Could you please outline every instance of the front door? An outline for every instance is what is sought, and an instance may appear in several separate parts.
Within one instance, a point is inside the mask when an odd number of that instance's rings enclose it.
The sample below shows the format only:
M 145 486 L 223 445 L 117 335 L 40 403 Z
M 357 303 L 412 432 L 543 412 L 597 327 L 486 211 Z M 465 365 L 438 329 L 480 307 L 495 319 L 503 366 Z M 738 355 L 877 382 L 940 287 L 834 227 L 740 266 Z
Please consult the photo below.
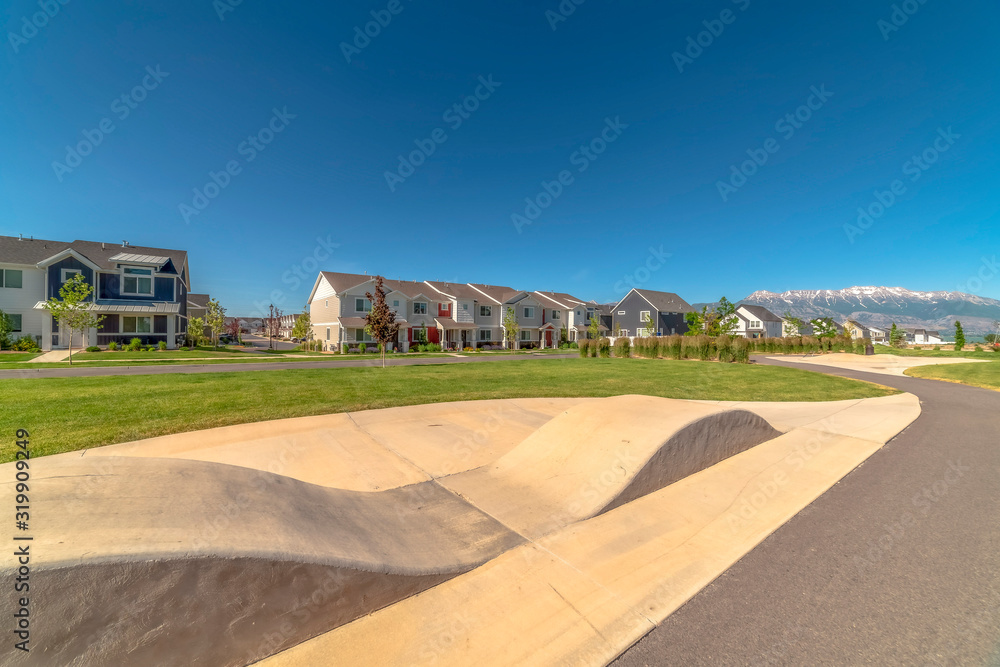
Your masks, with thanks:
M 59 325 L 58 345 L 54 345 L 55 348 L 65 349 L 69 347 L 70 343 L 70 330 L 64 323 Z M 83 347 L 84 335 L 82 331 L 74 331 L 72 337 L 72 347 L 75 349 L 80 349 Z

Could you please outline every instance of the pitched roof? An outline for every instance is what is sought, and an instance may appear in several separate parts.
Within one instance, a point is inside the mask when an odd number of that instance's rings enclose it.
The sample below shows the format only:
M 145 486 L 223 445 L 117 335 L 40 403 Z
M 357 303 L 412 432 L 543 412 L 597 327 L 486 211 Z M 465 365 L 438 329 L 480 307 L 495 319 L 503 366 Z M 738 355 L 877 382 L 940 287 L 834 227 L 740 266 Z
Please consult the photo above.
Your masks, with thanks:
M 468 284 L 437 281 L 425 281 L 427 285 L 444 295 L 458 299 L 472 299 L 478 301 L 495 301 L 490 297 L 485 295 Z
M 672 293 L 634 288 L 632 289 L 645 299 L 659 312 L 691 312 L 694 310 L 691 306 L 675 293 Z
M 375 276 L 323 271 L 321 274 L 338 294 L 364 283 L 375 278 Z
M 572 309 L 586 303 L 581 300 L 566 293 L 551 292 L 545 291 L 535 291 L 533 294 L 540 296 L 548 302 L 554 305 L 558 308 Z
M 122 244 L 77 240 L 71 242 L 37 239 L 21 239 L 9 236 L 0 236 L 0 262 L 15 264 L 37 264 L 64 251 L 72 249 L 89 260 L 103 270 L 115 270 L 119 262 L 128 263 L 130 257 L 142 257 L 142 260 L 134 259 L 130 261 L 165 264 L 167 261 L 157 262 L 157 260 L 169 260 L 179 274 L 187 262 L 187 251 L 129 245 L 123 248 Z
M 190 293 L 187 295 L 188 303 L 196 308 L 207 308 L 210 298 L 210 294 L 198 294 Z
M 505 286 L 498 286 L 470 283 L 471 286 L 498 302 L 502 304 L 511 300 L 524 293 L 524 290 L 518 290 Z
M 755 305 L 750 305 L 742 304 L 736 308 L 742 308 L 754 315 L 759 321 L 782 322 L 782 319 L 764 307 Z

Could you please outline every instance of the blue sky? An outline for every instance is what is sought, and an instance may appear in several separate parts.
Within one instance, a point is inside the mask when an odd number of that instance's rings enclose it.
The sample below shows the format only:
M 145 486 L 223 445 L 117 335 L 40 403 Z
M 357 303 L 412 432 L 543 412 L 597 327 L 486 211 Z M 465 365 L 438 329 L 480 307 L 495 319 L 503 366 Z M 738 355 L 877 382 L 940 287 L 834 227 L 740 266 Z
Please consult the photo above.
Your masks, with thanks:
M 1000 57 L 994 38 L 1000 7 L 984 0 L 948 4 L 940 0 L 891 2 L 765 3 L 759 0 L 700 2 L 522 2 L 436 3 L 425 0 L 283 4 L 249 0 L 98 3 L 14 0 L 5 4 L 0 122 L 0 235 L 116 241 L 189 250 L 195 291 L 211 292 L 234 314 L 276 300 L 286 312 L 300 310 L 319 268 L 404 278 L 479 282 L 569 292 L 586 299 L 617 300 L 630 285 L 677 292 L 690 302 L 740 298 L 755 290 L 817 289 L 869 284 L 966 291 L 1000 299 L 1000 276 L 990 263 L 1000 241 L 1000 189 L 996 188 Z M 858 227 L 859 206 L 876 213 L 882 213 Z

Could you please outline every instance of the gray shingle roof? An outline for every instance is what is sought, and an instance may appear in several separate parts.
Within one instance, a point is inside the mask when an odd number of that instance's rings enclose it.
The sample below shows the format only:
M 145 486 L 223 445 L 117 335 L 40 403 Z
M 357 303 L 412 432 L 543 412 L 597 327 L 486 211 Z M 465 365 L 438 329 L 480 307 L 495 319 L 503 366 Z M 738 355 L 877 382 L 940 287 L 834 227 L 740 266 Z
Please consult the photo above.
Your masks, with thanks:
M 117 268 L 118 260 L 111 259 L 123 253 L 130 255 L 147 256 L 169 259 L 179 274 L 187 260 L 187 251 L 128 245 L 125 249 L 120 243 L 106 243 L 78 240 L 70 242 L 36 239 L 32 240 L 0 235 L 0 263 L 23 264 L 33 265 L 69 249 L 74 250 L 102 269 L 113 270 Z
M 694 310 L 689 304 L 676 294 L 672 293 L 641 289 L 635 288 L 635 291 L 648 301 L 659 312 L 679 312 L 683 313 L 690 312 Z
M 767 309 L 761 306 L 741 304 L 738 308 L 742 308 L 753 314 L 759 321 L 781 322 L 782 319 Z

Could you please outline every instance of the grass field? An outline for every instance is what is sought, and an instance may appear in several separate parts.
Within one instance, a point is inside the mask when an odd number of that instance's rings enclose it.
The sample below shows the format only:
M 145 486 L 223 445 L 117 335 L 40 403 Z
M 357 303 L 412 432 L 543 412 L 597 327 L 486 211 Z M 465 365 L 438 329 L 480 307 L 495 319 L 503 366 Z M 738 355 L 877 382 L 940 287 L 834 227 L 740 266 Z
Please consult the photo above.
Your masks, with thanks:
M 18 427 L 30 431 L 35 455 L 44 455 L 168 434 L 257 421 L 434 402 L 525 397 L 570 397 L 639 394 L 691 399 L 777 401 L 825 401 L 890 395 L 897 391 L 874 384 L 783 367 L 660 360 L 575 358 L 526 360 L 518 362 L 365 368 L 313 369 L 172 375 L 0 380 L 4 409 L 0 414 L 0 433 L 13 434 Z M 6 441 L 0 456 L 2 462 L 13 460 L 13 441 Z
M 967 358 L 980 359 L 994 361 L 1000 361 L 1000 353 L 995 353 L 985 345 L 982 352 L 968 351 L 956 351 L 950 346 L 942 346 L 942 350 L 920 350 L 907 348 L 899 349 L 892 348 L 882 345 L 875 345 L 876 354 L 889 354 L 898 356 L 935 358 L 939 357 L 944 358 Z
M 943 380 L 996 390 L 1000 390 L 1000 362 L 986 364 L 982 363 L 939 365 L 917 367 L 906 370 L 905 374 L 910 376 L 924 378 Z
M 26 362 L 40 355 L 40 352 L 33 353 L 31 352 L 5 352 L 0 355 L 0 368 L 4 363 L 21 362 Z

